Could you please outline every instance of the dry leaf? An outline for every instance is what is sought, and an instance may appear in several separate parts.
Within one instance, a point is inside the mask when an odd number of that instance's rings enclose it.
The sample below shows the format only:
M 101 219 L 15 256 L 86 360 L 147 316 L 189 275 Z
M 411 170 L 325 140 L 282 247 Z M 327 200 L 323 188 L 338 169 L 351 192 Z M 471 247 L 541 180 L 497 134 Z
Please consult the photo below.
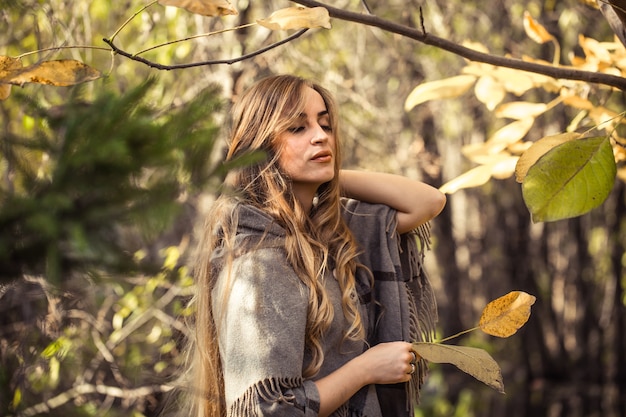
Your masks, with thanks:
M 497 161 L 490 164 L 493 179 L 494 178 L 500 180 L 508 179 L 513 175 L 515 171 L 516 165 L 519 159 L 519 156 L 507 156 L 509 157 L 504 157 Z
M 528 11 L 525 11 L 524 14 L 523 23 L 525 31 L 528 37 L 537 43 L 542 44 L 550 41 L 554 38 L 543 26 L 534 20 Z
M 584 52 L 588 61 L 592 57 L 596 58 L 599 61 L 605 63 L 612 63 L 612 60 L 610 52 L 607 49 L 605 44 L 603 44 L 592 38 L 588 38 L 581 34 L 579 34 L 579 43 Z
M 0 56 L 0 79 L 4 78 L 4 75 L 9 72 L 22 68 L 22 64 L 20 59 L 13 58 L 6 56 Z M 11 88 L 11 84 L 0 84 L 0 100 L 4 100 L 8 98 L 10 94 Z
M 73 60 L 57 60 L 55 61 L 46 61 L 15 70 L 0 72 L 0 83 L 8 83 L 21 86 L 26 83 L 37 83 L 58 86 L 68 86 L 94 80 L 101 77 L 101 73 L 97 70 L 79 61 Z
M 474 92 L 477 98 L 480 102 L 484 103 L 489 111 L 493 111 L 496 106 L 503 100 L 507 93 L 501 83 L 500 83 L 490 75 L 484 75 L 479 78 L 474 87 Z
M 556 146 L 568 141 L 579 138 L 581 134 L 574 132 L 569 132 L 545 137 L 535 142 L 527 151 L 523 153 L 518 162 L 516 168 L 516 181 L 522 183 L 530 167 L 534 165 L 539 158 Z
M 482 165 L 488 163 L 491 158 L 500 153 L 501 148 L 495 149 L 485 142 L 478 142 L 465 145 L 461 149 L 461 153 L 472 162 Z
M 441 80 L 423 83 L 414 88 L 405 101 L 405 111 L 409 111 L 417 105 L 430 100 L 452 98 L 457 97 L 463 94 L 473 85 L 476 80 L 476 76 L 472 75 L 460 75 Z
M 450 345 L 420 342 L 412 344 L 412 348 L 423 358 L 434 363 L 447 363 L 455 365 L 456 367 L 501 393 L 504 393 L 504 387 L 500 367 L 490 355 L 485 350 L 477 348 L 464 346 L 454 346 Z
M 158 3 L 165 6 L 172 6 L 184 9 L 192 13 L 207 16 L 239 15 L 237 11 L 228 0 L 158 0 Z
M 539 85 L 533 78 L 534 75 L 529 75 L 529 73 L 516 69 L 501 67 L 496 67 L 492 76 L 501 83 L 504 88 L 517 96 L 521 96 L 529 90 Z
M 484 309 L 479 322 L 480 329 L 490 335 L 505 338 L 512 335 L 527 322 L 531 312 L 531 306 L 535 303 L 536 297 L 521 291 L 513 291 L 489 303 Z
M 507 118 L 519 120 L 529 117 L 535 118 L 548 110 L 548 105 L 544 103 L 521 102 L 511 102 L 500 105 L 495 113 L 496 117 L 503 118 Z
M 510 145 L 522 139 L 528 132 L 533 125 L 535 118 L 530 117 L 519 120 L 517 120 L 498 129 L 486 142 L 489 146 L 493 147 L 494 151 L 498 151 L 505 149 Z
M 272 30 L 282 30 L 312 28 L 322 28 L 331 29 L 330 18 L 327 8 L 321 7 L 308 8 L 302 7 L 290 7 L 274 11 L 268 18 L 256 20 L 258 24 Z
M 617 113 L 605 107 L 601 106 L 595 106 L 589 113 L 589 117 L 593 120 L 595 124 L 600 126 L 606 129 L 610 129 L 610 126 L 622 122 L 623 118 Z
M 461 189 L 470 188 L 480 186 L 488 182 L 491 177 L 492 173 L 491 167 L 486 165 L 482 165 L 472 169 L 444 184 L 438 190 L 446 194 L 452 194 Z
M 569 95 L 567 96 L 562 96 L 564 104 L 578 109 L 587 110 L 591 110 L 594 108 L 594 104 L 589 100 L 585 98 L 575 95 Z

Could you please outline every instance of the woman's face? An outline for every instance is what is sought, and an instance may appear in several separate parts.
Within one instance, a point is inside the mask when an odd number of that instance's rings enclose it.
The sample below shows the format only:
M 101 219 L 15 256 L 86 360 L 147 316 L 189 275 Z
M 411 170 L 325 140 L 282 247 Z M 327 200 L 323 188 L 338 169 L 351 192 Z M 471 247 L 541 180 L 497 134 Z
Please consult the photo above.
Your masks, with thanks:
M 335 174 L 335 139 L 327 109 L 322 96 L 316 91 L 309 87 L 304 87 L 305 105 L 304 111 L 297 120 L 283 133 L 279 135 L 278 140 L 282 147 L 278 163 L 291 180 L 296 193 L 303 192 L 314 193 L 321 184 L 331 181 Z

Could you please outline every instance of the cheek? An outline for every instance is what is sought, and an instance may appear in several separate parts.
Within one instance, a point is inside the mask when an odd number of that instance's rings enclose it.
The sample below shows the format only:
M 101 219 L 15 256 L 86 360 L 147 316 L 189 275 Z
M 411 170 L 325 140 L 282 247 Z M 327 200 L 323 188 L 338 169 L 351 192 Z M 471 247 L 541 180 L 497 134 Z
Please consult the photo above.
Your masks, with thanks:
M 297 154 L 297 150 L 292 143 L 286 142 L 288 143 L 284 143 L 280 151 L 280 154 L 278 160 L 280 167 L 287 172 L 289 172 L 290 168 L 294 166 Z

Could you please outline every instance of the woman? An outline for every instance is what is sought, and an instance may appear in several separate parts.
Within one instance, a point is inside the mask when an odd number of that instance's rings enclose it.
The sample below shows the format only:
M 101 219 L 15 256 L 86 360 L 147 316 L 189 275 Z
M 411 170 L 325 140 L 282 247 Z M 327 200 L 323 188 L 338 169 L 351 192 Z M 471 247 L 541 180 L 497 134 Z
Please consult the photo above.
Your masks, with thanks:
M 296 77 L 282 75 L 261 80 L 238 99 L 233 112 L 233 129 L 227 159 L 232 159 L 251 151 L 264 151 L 265 161 L 233 171 L 227 180 L 228 191 L 217 200 L 209 215 L 200 246 L 196 271 L 195 336 L 188 353 L 187 382 L 193 387 L 187 400 L 194 408 L 184 414 L 200 416 L 398 416 L 409 416 L 423 373 L 423 365 L 408 342 L 428 336 L 434 319 L 434 301 L 426 278 L 414 267 L 412 273 L 399 258 L 416 252 L 403 250 L 400 233 L 409 244 L 416 239 L 408 233 L 437 215 L 445 205 L 445 196 L 429 185 L 394 175 L 342 170 L 338 133 L 337 110 L 329 93 L 323 87 Z M 416 304 L 424 299 L 428 306 Z

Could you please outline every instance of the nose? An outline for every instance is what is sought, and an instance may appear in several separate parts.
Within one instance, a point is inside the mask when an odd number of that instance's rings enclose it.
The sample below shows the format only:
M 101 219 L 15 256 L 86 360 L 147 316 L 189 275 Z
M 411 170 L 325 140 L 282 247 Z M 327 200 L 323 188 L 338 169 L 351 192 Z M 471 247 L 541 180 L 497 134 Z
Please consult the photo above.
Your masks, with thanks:
M 316 126 L 311 140 L 311 143 L 316 144 L 322 143 L 327 141 L 328 139 L 328 133 L 321 125 L 317 124 L 314 126 Z

